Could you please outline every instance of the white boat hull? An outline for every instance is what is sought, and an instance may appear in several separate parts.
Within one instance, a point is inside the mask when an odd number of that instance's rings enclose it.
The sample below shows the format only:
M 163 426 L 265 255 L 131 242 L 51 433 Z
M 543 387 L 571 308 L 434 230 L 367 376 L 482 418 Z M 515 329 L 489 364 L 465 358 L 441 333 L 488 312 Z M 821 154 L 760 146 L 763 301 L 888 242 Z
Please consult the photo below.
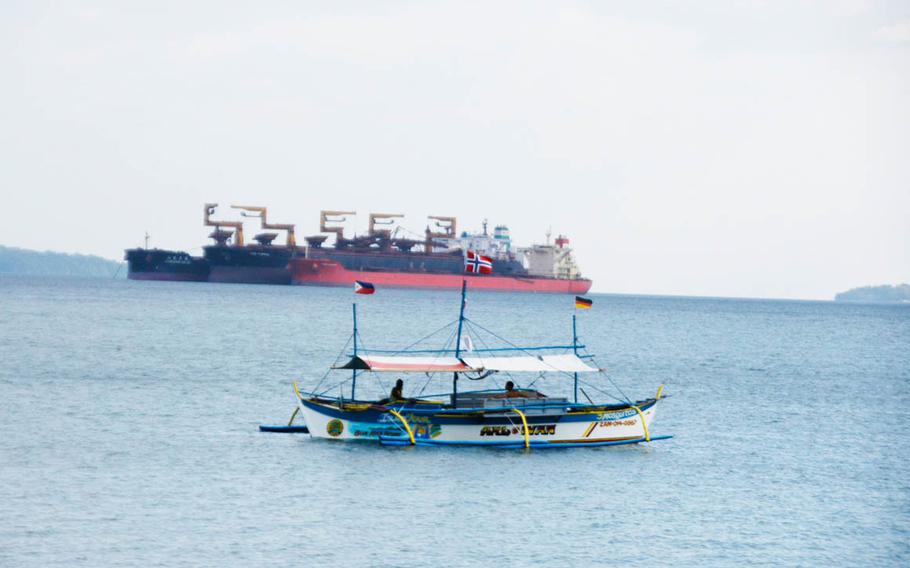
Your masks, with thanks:
M 335 440 L 376 440 L 396 439 L 413 443 L 482 445 L 547 444 L 593 444 L 607 442 L 651 440 L 650 427 L 655 415 L 656 400 L 652 399 L 634 407 L 553 414 L 534 414 L 530 409 L 522 413 L 506 409 L 494 414 L 454 414 L 443 409 L 430 413 L 403 408 L 398 411 L 376 411 L 374 407 L 366 411 L 340 409 L 335 405 L 300 399 L 300 408 L 312 437 Z

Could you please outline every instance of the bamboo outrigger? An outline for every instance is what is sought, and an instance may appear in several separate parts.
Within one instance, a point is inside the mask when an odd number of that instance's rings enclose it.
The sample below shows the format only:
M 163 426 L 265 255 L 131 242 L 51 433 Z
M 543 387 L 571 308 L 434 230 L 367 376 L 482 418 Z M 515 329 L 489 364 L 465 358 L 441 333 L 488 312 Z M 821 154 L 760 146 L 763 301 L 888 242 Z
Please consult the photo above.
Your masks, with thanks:
M 604 372 L 586 362 L 593 357 L 583 353 L 584 347 L 578 343 L 575 315 L 573 319 L 573 343 L 569 345 L 475 349 L 465 334 L 466 326 L 492 333 L 464 316 L 466 285 L 463 285 L 454 349 L 428 350 L 403 350 L 394 352 L 366 351 L 361 347 L 354 304 L 353 352 L 345 362 L 329 370 L 351 370 L 351 398 L 326 396 L 330 390 L 303 392 L 294 384 L 298 408 L 307 426 L 293 426 L 293 415 L 288 426 L 261 428 L 266 431 L 308 431 L 311 437 L 338 440 L 367 440 L 387 445 L 446 446 L 489 446 L 501 448 L 553 448 L 605 446 L 645 443 L 672 437 L 651 435 L 650 429 L 657 403 L 661 400 L 662 384 L 654 397 L 633 401 L 623 395 L 611 403 L 594 403 L 579 385 L 581 375 Z M 355 397 L 358 372 L 438 375 L 452 373 L 452 393 L 394 400 L 359 400 Z M 546 396 L 534 389 L 495 389 L 458 392 L 458 378 L 483 379 L 500 374 L 529 373 L 541 376 L 545 373 L 559 373 L 574 378 L 574 398 Z M 577 402 L 580 389 L 589 403 Z

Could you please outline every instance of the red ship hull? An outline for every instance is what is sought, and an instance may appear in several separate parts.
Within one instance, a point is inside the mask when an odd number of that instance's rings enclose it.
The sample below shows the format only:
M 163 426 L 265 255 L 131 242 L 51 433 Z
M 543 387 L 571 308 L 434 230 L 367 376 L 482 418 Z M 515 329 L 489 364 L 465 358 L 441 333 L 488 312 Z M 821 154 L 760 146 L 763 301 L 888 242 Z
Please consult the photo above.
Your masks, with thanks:
M 288 265 L 293 285 L 352 286 L 355 280 L 366 281 L 381 287 L 448 289 L 460 289 L 463 280 L 467 280 L 471 290 L 487 290 L 521 292 L 583 294 L 589 291 L 593 282 L 587 279 L 567 280 L 551 278 L 537 278 L 488 275 L 420 273 L 347 270 L 339 263 L 331 260 L 321 259 L 293 258 Z

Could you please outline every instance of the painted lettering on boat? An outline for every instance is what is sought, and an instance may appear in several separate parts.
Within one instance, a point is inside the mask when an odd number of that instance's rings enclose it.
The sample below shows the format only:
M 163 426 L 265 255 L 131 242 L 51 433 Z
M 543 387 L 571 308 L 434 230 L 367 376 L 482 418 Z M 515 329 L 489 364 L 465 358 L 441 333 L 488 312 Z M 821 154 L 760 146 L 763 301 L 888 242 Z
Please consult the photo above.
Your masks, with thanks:
M 629 426 L 633 426 L 637 424 L 637 421 L 633 419 L 629 419 L 625 420 L 603 421 L 598 424 L 601 427 L 606 427 Z
M 365 437 L 374 438 L 382 436 L 395 437 L 401 434 L 400 430 L 386 427 L 386 426 L 369 427 L 362 425 L 351 426 L 350 430 L 352 435 L 355 437 Z
M 637 412 L 633 409 L 627 410 L 605 412 L 598 417 L 598 420 L 603 422 L 610 421 L 616 421 L 637 416 Z
M 406 418 L 409 423 L 417 423 L 430 424 L 431 420 L 429 416 L 422 415 L 408 414 Z
M 524 426 L 510 426 L 504 425 L 502 426 L 485 426 L 481 428 L 480 436 L 499 436 L 524 435 Z M 549 425 L 533 425 L 528 427 L 528 434 L 532 436 L 539 435 L 554 435 L 556 426 L 554 423 Z

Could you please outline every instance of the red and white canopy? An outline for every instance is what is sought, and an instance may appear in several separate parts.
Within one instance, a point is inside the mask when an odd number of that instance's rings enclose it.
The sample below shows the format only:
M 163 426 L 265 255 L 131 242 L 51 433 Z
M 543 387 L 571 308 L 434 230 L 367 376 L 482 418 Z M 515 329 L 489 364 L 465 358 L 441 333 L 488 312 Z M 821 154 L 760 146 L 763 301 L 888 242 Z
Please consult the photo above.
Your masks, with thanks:
M 380 372 L 467 372 L 479 370 L 468 367 L 462 360 L 452 357 L 424 357 L 402 356 L 365 356 L 356 356 L 342 366 L 335 366 L 334 369 L 345 369 L 366 370 Z

